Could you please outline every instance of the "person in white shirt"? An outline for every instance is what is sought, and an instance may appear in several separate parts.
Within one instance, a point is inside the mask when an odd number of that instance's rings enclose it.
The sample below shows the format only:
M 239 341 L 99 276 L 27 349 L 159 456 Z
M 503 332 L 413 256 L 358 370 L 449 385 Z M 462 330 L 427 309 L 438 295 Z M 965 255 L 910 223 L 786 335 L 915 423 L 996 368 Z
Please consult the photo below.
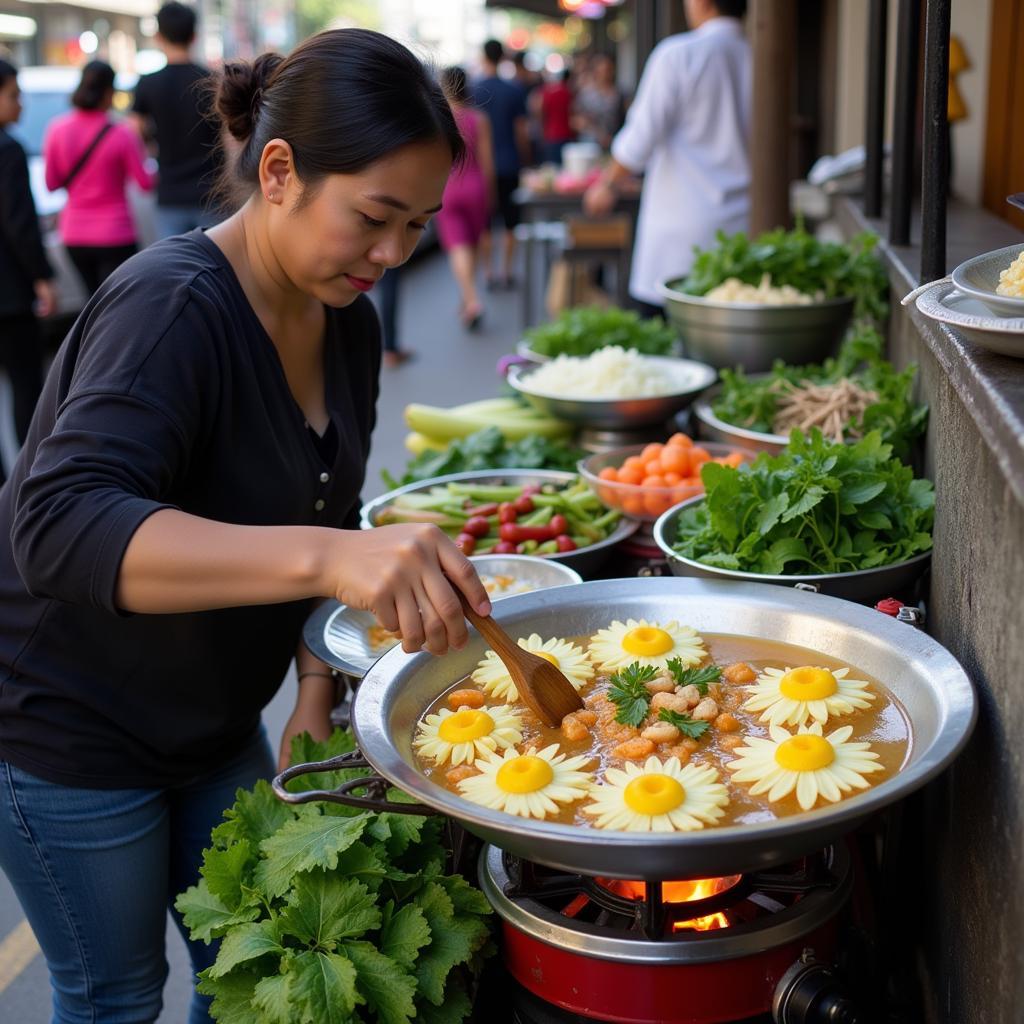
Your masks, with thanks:
M 636 232 L 629 291 L 640 307 L 651 314 L 664 305 L 658 286 L 668 278 L 686 274 L 692 264 L 694 248 L 712 245 L 717 231 L 747 231 L 749 215 L 749 133 L 752 84 L 751 54 L 740 20 L 746 11 L 746 0 L 684 0 L 690 31 L 664 39 L 650 54 L 625 124 L 612 143 L 612 161 L 584 197 L 584 211 L 593 216 L 607 215 L 615 206 L 617 185 L 632 174 L 645 173 Z

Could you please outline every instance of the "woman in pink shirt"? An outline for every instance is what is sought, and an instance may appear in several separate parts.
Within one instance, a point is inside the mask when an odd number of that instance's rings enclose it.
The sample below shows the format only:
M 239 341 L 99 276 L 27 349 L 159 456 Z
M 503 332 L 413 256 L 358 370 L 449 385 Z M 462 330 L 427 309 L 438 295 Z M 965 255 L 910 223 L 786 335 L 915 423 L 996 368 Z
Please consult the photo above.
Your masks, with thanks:
M 114 96 L 114 70 L 103 61 L 92 61 L 84 67 L 80 83 L 72 96 L 73 112 L 54 119 L 47 132 L 44 147 L 46 186 L 51 191 L 67 188 L 68 198 L 60 216 L 60 234 L 70 257 L 91 295 L 116 267 L 137 251 L 137 236 L 125 189 L 130 178 L 145 192 L 154 188 L 156 178 L 145 169 L 142 145 L 138 135 L 126 125 L 113 122 L 108 115 Z

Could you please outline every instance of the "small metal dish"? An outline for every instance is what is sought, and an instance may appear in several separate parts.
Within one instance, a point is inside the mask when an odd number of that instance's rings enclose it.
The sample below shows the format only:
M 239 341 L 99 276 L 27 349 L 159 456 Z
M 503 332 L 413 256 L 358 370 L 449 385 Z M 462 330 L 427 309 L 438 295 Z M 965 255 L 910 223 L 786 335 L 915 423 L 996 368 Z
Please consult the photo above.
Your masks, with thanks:
M 370 631 L 377 623 L 371 612 L 355 609 L 336 601 L 325 601 L 313 612 L 305 624 L 303 638 L 308 649 L 317 657 L 334 668 L 356 678 L 361 678 L 380 657 L 398 643 L 398 640 L 375 646 L 370 639 Z M 484 555 L 471 558 L 479 574 L 493 576 L 508 575 L 531 585 L 531 591 L 583 583 L 580 573 L 561 563 L 532 556 L 508 555 Z M 495 602 L 515 594 L 494 596 Z
M 700 496 L 676 505 L 658 519 L 653 528 L 654 541 L 666 557 L 672 574 L 676 576 L 772 584 L 809 590 L 859 603 L 872 605 L 889 596 L 908 593 L 928 568 L 931 557 L 930 551 L 901 562 L 874 568 L 839 573 L 798 575 L 772 575 L 714 567 L 682 556 L 673 549 L 672 542 L 677 535 L 676 522 L 682 511 L 705 500 Z
M 575 479 L 577 475 L 566 471 L 510 469 L 491 471 L 471 471 L 452 474 L 413 483 L 388 492 L 364 504 L 361 511 L 360 528 L 373 529 L 377 511 L 401 495 L 421 492 L 453 482 L 489 485 L 514 484 L 565 484 Z M 544 560 L 562 563 L 576 570 L 585 577 L 599 569 L 611 555 L 615 545 L 632 535 L 640 526 L 639 522 L 623 517 L 609 536 L 602 541 L 571 551 L 541 556 Z
M 510 369 L 507 379 L 510 385 L 536 407 L 556 418 L 592 428 L 627 429 L 665 423 L 677 413 L 690 405 L 696 395 L 710 385 L 717 378 L 714 369 L 706 364 L 690 360 L 651 356 L 647 357 L 675 384 L 673 393 L 637 398 L 584 398 L 568 397 L 537 391 L 530 386 L 530 375 L 537 370 L 536 366 L 515 366 Z
M 961 292 L 950 281 L 942 280 L 916 292 L 916 307 L 921 314 L 955 330 L 970 342 L 994 352 L 1014 358 L 1024 358 L 1024 316 L 1012 317 L 994 316 L 982 302 Z
M 950 279 L 955 288 L 964 295 L 977 300 L 985 306 L 989 312 L 998 317 L 1024 318 L 1024 298 L 1000 295 L 996 293 L 1001 273 L 1024 251 L 1024 243 L 1018 243 L 973 257 L 960 264 L 952 273 Z
M 660 286 L 668 317 L 680 333 L 687 355 L 718 368 L 739 366 L 750 372 L 767 372 L 777 358 L 793 365 L 820 363 L 837 349 L 852 315 L 854 302 L 851 297 L 840 297 L 803 305 L 774 305 L 718 302 L 681 291 L 682 279 L 670 279 Z
M 731 444 L 754 451 L 765 451 L 771 454 L 778 454 L 788 443 L 788 437 L 778 434 L 756 431 L 729 423 L 716 416 L 713 410 L 714 404 L 722 392 L 722 384 L 718 383 L 701 394 L 693 404 L 692 413 L 700 424 L 699 431 L 701 438 L 723 443 Z M 747 378 L 752 380 L 765 375 L 750 374 Z

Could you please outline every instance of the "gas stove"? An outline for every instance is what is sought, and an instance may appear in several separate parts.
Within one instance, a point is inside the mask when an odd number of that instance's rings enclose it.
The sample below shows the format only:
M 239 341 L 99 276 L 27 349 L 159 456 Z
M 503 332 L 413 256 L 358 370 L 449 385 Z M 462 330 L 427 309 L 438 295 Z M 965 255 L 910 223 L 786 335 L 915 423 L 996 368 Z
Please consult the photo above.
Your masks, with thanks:
M 850 896 L 852 881 L 849 855 L 841 844 L 781 867 L 721 878 L 646 882 L 566 874 L 512 856 L 490 845 L 481 851 L 480 884 L 501 921 L 504 966 L 514 980 L 511 1019 L 518 1024 L 572 1024 L 594 1020 L 639 1024 L 742 1024 L 773 1020 L 781 1024 L 854 1024 L 860 1019 L 842 996 L 828 967 L 836 952 L 839 915 Z

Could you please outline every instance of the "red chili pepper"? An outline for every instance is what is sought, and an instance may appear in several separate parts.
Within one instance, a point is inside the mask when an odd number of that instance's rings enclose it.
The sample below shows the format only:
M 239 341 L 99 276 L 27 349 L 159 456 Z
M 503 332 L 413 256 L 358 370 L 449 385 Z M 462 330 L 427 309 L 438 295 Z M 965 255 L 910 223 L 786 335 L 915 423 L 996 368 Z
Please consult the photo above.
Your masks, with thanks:
M 462 527 L 462 532 L 477 538 L 481 538 L 487 535 L 490 529 L 490 523 L 486 517 L 480 516 L 471 516 Z
M 529 495 L 523 494 L 513 502 L 513 507 L 518 515 L 526 515 L 534 511 L 535 506 Z
M 507 523 L 500 526 L 499 533 L 501 540 L 518 544 L 531 540 L 541 542 L 554 539 L 554 535 L 549 525 L 526 526 L 515 523 Z
M 476 546 L 476 538 L 470 534 L 464 533 L 460 533 L 455 540 L 456 544 L 466 556 L 472 555 Z
M 562 534 L 554 538 L 560 552 L 570 552 L 576 550 L 577 546 L 571 537 L 565 534 Z
M 493 551 L 496 554 L 514 554 L 518 553 L 516 544 L 503 540 L 499 542 L 494 546 Z
M 512 503 L 504 502 L 499 505 L 498 512 L 499 524 L 515 523 L 518 515 Z
M 557 538 L 557 536 L 568 532 L 569 526 L 568 522 L 565 516 L 561 514 L 555 514 L 548 523 L 549 528 L 553 537 Z
M 496 515 L 499 510 L 499 503 L 488 503 L 480 505 L 467 509 L 467 514 L 469 517 L 482 516 L 486 517 Z

